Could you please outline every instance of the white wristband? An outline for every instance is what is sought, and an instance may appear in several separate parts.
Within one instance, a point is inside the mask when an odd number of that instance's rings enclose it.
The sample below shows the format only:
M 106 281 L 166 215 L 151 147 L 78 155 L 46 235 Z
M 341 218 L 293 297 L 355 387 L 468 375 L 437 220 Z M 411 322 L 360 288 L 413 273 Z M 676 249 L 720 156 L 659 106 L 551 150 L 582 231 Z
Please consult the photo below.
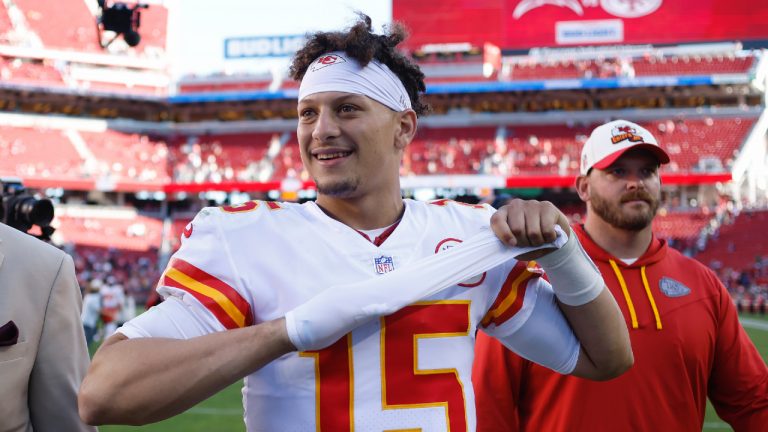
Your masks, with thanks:
M 561 248 L 535 260 L 546 273 L 557 298 L 566 305 L 575 306 L 583 305 L 595 299 L 604 289 L 605 283 L 599 271 L 582 247 L 576 235 L 571 231 L 568 242 Z

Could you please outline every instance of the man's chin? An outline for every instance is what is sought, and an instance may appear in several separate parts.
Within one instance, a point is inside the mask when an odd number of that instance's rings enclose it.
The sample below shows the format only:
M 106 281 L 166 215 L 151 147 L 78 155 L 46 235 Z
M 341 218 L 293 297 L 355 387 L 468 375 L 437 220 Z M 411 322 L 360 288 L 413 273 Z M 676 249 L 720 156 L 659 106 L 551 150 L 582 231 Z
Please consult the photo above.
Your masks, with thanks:
M 329 182 L 316 182 L 318 194 L 324 195 L 336 198 L 346 198 L 352 196 L 356 191 L 358 186 L 358 182 L 347 180 L 349 181 Z
M 623 217 L 619 223 L 620 227 L 623 229 L 631 231 L 641 231 L 645 229 L 652 224 L 653 215 L 647 214 L 637 215 L 633 217 Z

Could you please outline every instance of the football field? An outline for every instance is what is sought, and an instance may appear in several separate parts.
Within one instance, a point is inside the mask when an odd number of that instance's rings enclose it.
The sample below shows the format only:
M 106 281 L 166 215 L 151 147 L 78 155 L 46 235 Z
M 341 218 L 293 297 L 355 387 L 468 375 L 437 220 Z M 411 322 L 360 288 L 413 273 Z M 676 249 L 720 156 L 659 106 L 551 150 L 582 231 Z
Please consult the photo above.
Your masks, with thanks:
M 205 431 L 230 432 L 243 432 L 245 429 L 242 417 L 241 396 L 241 383 L 236 383 L 218 394 L 194 407 L 182 414 L 171 419 L 150 425 L 140 427 L 124 426 L 108 426 L 100 427 L 100 431 L 113 432 L 143 431 L 164 432 L 201 432 Z M 760 352 L 764 360 L 768 361 L 768 317 L 759 315 L 742 315 L 742 323 Z M 719 419 L 708 403 L 707 414 L 704 426 L 704 431 L 732 431 L 730 427 Z

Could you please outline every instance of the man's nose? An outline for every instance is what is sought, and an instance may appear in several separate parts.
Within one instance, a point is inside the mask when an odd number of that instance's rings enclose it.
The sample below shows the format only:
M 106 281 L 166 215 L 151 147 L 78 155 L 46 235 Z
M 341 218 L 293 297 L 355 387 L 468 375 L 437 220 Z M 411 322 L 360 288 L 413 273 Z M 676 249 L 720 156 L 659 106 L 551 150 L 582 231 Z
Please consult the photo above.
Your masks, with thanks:
M 312 135 L 313 140 L 323 142 L 338 136 L 340 132 L 339 126 L 337 120 L 333 114 L 327 110 L 323 110 L 318 115 Z
M 645 188 L 645 184 L 644 182 L 645 178 L 639 173 L 629 173 L 626 178 L 627 182 L 627 188 L 630 189 Z

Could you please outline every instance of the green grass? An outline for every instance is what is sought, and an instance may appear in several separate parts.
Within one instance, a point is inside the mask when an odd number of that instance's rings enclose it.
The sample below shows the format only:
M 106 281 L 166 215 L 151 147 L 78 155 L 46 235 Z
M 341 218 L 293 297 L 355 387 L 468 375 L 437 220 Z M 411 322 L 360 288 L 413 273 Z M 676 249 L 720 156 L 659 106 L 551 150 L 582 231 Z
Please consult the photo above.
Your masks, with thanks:
M 745 326 L 746 331 L 762 356 L 764 361 L 768 362 L 768 331 Z M 708 400 L 703 431 L 732 431 L 729 425 L 720 420 L 710 402 Z M 764 322 L 768 325 L 768 316 L 762 315 L 743 314 L 742 317 L 753 320 Z
M 182 414 L 167 420 L 150 425 L 140 427 L 126 426 L 105 426 L 98 428 L 105 432 L 129 432 L 133 431 L 150 432 L 201 432 L 205 431 L 230 432 L 241 432 L 245 431 L 242 415 L 241 383 L 235 383 L 218 394 L 201 403 Z M 768 362 L 768 331 L 746 327 L 746 330 L 766 362 Z M 708 401 L 704 427 L 704 431 L 733 431 L 726 423 L 719 419 L 712 407 Z M 754 315 L 743 315 L 743 317 L 768 323 L 768 316 Z
M 133 426 L 100 426 L 99 430 L 105 432 L 127 432 L 131 431 L 152 432 L 207 432 L 211 431 L 222 432 L 241 432 L 245 431 L 241 398 L 242 383 L 238 382 L 182 414 L 161 422 L 139 427 Z

